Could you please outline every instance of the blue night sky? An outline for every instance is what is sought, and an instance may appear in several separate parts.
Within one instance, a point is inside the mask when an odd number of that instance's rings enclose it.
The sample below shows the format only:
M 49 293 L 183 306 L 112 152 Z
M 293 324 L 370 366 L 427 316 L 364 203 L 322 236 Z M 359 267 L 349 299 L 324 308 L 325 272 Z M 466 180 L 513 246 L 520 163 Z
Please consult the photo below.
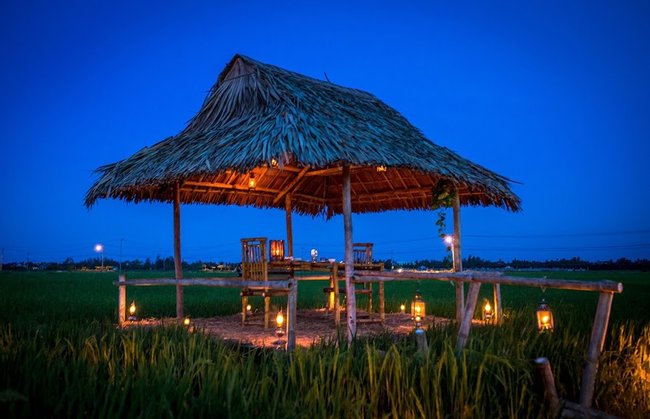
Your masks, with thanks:
M 650 150 L 650 1 L 369 2 L 362 2 L 223 2 L 24 1 L 3 1 L 0 7 L 1 88 L 0 243 L 5 261 L 56 261 L 94 257 L 93 244 L 104 242 L 107 257 L 118 258 L 121 241 L 124 259 L 172 255 L 172 206 L 168 204 L 129 204 L 123 201 L 101 200 L 90 211 L 83 206 L 83 196 L 96 178 L 92 171 L 179 132 L 194 114 L 225 64 L 237 53 L 313 77 L 368 91 L 398 110 L 433 141 L 516 181 L 513 189 L 523 200 L 523 211 L 515 214 L 496 208 L 462 208 L 463 253 L 493 260 L 519 258 L 543 260 L 577 256 L 589 260 L 650 258 L 650 177 L 647 170 Z M 186 260 L 238 261 L 240 237 L 285 238 L 284 211 L 236 207 L 186 205 L 181 208 L 183 256 Z M 390 212 L 353 216 L 354 240 L 375 242 L 375 257 L 403 260 L 444 257 L 445 249 L 437 237 L 435 212 Z M 294 216 L 295 255 L 306 257 L 313 246 L 325 257 L 342 257 L 343 233 L 342 220 Z

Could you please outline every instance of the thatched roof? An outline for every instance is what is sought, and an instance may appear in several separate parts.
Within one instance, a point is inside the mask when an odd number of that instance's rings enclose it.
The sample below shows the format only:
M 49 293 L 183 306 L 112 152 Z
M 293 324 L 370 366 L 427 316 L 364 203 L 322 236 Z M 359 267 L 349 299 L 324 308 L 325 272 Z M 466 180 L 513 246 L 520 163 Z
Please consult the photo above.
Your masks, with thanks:
M 100 177 L 87 193 L 84 204 L 90 207 L 100 198 L 118 198 L 130 201 L 155 201 L 172 202 L 174 185 L 180 185 L 182 203 L 229 204 L 284 208 L 284 196 L 291 192 L 294 211 L 304 214 L 333 216 L 342 212 L 342 180 L 340 174 L 343 163 L 351 166 L 353 212 L 373 212 L 394 209 L 431 209 L 434 191 L 441 180 L 457 188 L 463 205 L 493 205 L 515 211 L 520 208 L 520 200 L 510 189 L 510 180 L 433 143 L 396 111 L 369 93 L 301 75 L 236 54 L 219 76 L 198 113 L 181 133 L 137 152 L 129 158 L 98 168 Z M 256 181 L 256 187 L 250 190 L 248 183 L 251 173 Z

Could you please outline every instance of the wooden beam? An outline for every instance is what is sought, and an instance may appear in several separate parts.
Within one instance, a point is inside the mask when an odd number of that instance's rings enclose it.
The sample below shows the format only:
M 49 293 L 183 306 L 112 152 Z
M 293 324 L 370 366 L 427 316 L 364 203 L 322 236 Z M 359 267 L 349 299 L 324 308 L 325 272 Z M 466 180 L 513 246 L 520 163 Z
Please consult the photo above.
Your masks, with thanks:
M 183 186 L 202 187 L 214 189 L 243 191 L 245 192 L 251 190 L 248 185 L 234 184 L 230 184 L 218 182 L 205 182 L 189 181 L 185 181 Z M 254 188 L 254 192 L 263 192 L 273 194 L 278 194 L 280 190 L 268 188 L 263 188 L 258 186 Z
M 293 257 L 293 246 L 292 223 L 292 197 L 290 193 L 285 196 L 285 219 L 286 223 L 287 245 L 287 256 Z
M 465 304 L 463 318 L 460 325 L 457 346 L 457 354 L 459 355 L 464 347 L 468 339 L 472 320 L 478 297 L 481 283 L 476 282 L 472 282 L 469 287 L 466 305 Z
M 348 341 L 350 344 L 356 335 L 356 309 L 355 286 L 352 281 L 352 277 L 354 272 L 353 249 L 352 219 L 351 200 L 351 188 L 350 167 L 346 164 L 342 168 L 343 186 L 342 203 L 344 227 L 345 271 L 347 324 L 348 328 L 347 333 Z
M 602 292 L 599 296 L 590 342 L 587 352 L 586 360 L 583 372 L 580 390 L 580 397 L 579 401 L 580 405 L 586 408 L 590 408 L 592 403 L 595 382 L 598 365 L 598 361 L 604 345 L 609 319 L 613 297 L 613 292 Z
M 600 292 L 605 291 L 619 293 L 623 292 L 623 284 L 608 280 L 592 281 L 539 278 L 524 278 L 504 276 L 493 273 L 452 273 L 398 272 L 355 271 L 354 276 L 354 281 L 359 283 L 401 280 L 423 280 L 428 279 L 446 281 L 452 281 L 457 279 L 467 282 L 478 282 L 482 283 L 507 285 L 551 288 L 560 289 L 582 291 L 595 291 Z
M 183 286 L 203 286 L 229 288 L 242 288 L 278 290 L 287 291 L 291 289 L 291 284 L 289 280 L 281 281 L 258 281 L 235 279 L 209 278 L 189 278 L 178 280 L 171 278 L 154 278 L 150 279 L 144 279 L 126 280 L 122 283 L 118 281 L 113 284 L 118 286 L 122 285 L 127 286 L 166 286 L 175 285 L 179 283 Z
M 273 201 L 273 205 L 277 204 L 283 196 L 294 191 L 300 184 L 302 182 L 303 178 L 310 168 L 308 166 L 303 168 L 297 175 L 289 185 L 277 194 Z
M 174 255 L 175 277 L 177 281 L 183 278 L 182 269 L 180 223 L 180 187 L 179 183 L 176 183 L 175 188 L 173 207 L 173 225 L 174 247 Z M 178 281 L 176 287 L 176 316 L 180 321 L 183 317 L 183 287 Z

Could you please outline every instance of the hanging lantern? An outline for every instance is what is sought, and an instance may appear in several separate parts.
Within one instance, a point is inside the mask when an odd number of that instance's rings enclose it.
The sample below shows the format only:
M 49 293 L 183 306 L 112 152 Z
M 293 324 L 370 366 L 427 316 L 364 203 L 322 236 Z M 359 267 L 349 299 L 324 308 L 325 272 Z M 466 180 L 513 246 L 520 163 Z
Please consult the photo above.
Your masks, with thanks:
M 248 185 L 249 189 L 255 189 L 256 187 L 256 181 L 255 177 L 253 173 L 250 173 L 249 176 Z
M 284 241 L 282 240 L 271 240 L 269 241 L 271 261 L 282 261 L 284 258 Z
M 549 305 L 548 305 L 543 298 L 538 305 L 536 310 L 537 326 L 539 333 L 547 330 L 552 331 L 554 328 L 554 322 L 553 313 Z
M 137 309 L 134 301 L 133 299 L 129 307 L 129 315 L 128 320 L 131 321 L 135 321 L 137 320 L 136 311 Z
M 493 317 L 494 314 L 493 309 L 488 300 L 485 300 L 485 303 L 483 307 L 483 313 L 482 311 L 483 317 L 483 321 L 487 324 L 492 323 Z
M 423 318 L 424 318 L 426 314 L 425 309 L 425 303 L 417 289 L 413 302 L 411 304 L 411 318 L 417 322 Z M 419 317 L 419 320 L 416 318 Z

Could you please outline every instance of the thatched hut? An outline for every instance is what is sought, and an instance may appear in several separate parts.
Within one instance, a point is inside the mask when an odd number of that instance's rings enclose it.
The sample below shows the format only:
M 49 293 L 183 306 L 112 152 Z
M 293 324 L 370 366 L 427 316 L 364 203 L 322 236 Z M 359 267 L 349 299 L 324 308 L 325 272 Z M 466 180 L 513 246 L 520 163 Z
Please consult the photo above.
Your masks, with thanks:
M 454 196 L 455 220 L 459 205 L 497 206 L 517 212 L 521 200 L 511 191 L 509 179 L 461 157 L 449 149 L 434 144 L 395 110 L 371 94 L 302 75 L 240 55 L 235 55 L 222 71 L 199 111 L 181 132 L 150 147 L 145 147 L 126 159 L 98 168 L 99 178 L 86 194 L 85 205 L 90 207 L 100 198 L 117 198 L 135 202 L 152 201 L 174 202 L 176 275 L 180 279 L 180 203 L 191 203 L 248 205 L 263 208 L 283 208 L 287 211 L 288 251 L 291 256 L 291 213 L 331 216 L 343 213 L 346 232 L 346 284 L 352 274 L 350 213 L 376 212 L 396 209 L 427 210 L 437 208 L 439 196 Z M 347 304 L 355 304 L 350 297 Z

